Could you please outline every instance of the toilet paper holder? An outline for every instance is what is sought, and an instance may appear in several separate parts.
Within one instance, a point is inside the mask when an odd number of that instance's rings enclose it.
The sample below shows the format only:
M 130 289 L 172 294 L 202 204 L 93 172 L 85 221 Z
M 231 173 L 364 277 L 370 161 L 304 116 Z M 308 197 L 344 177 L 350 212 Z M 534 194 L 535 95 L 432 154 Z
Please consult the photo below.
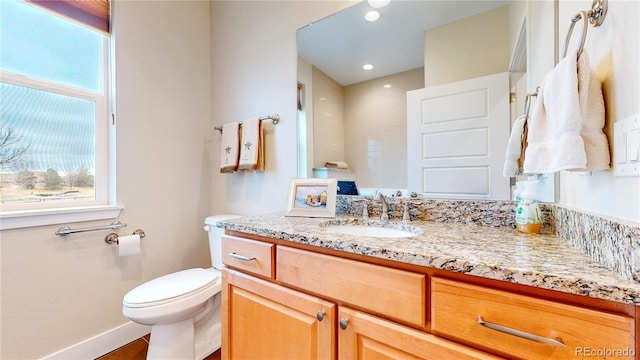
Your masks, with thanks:
M 106 235 L 104 241 L 108 244 L 113 244 L 118 245 L 118 239 L 119 235 L 115 233 L 111 233 L 107 235 Z M 139 235 L 141 239 L 145 237 L 146 236 L 143 230 L 142 229 L 138 229 L 133 232 L 133 235 Z

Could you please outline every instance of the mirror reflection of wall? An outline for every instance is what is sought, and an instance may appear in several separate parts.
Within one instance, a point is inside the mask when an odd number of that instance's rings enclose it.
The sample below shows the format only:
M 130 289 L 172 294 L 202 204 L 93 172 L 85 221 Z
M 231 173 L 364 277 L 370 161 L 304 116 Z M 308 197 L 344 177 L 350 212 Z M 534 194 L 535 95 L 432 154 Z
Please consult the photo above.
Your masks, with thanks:
M 336 16 L 360 7 L 366 8 L 366 1 L 298 31 L 299 53 L 298 69 L 299 81 L 305 85 L 306 135 L 306 153 L 300 156 L 306 160 L 306 168 L 298 175 L 313 176 L 313 168 L 323 167 L 327 161 L 342 161 L 349 165 L 349 171 L 343 176 L 357 179 L 359 186 L 369 188 L 407 189 L 406 104 L 406 91 L 496 73 L 509 71 L 512 54 L 514 21 L 520 24 L 514 27 L 519 29 L 523 13 L 527 7 L 509 5 L 510 1 L 482 2 L 456 1 L 420 1 L 416 2 L 392 1 L 390 7 L 418 3 L 430 3 L 432 13 L 439 14 L 439 23 L 424 25 L 419 38 L 414 46 L 422 52 L 419 66 L 355 83 L 341 84 L 340 75 L 333 79 L 330 71 L 326 71 L 302 50 L 309 38 L 300 34 L 310 29 Z M 471 3 L 482 3 L 486 8 L 471 10 Z M 363 43 L 358 49 L 360 53 L 368 54 Z M 352 63 L 349 68 L 355 73 L 361 70 Z M 326 44 L 313 43 L 314 48 L 323 48 Z M 394 56 L 401 58 L 405 52 L 397 51 Z M 449 6 L 456 4 L 452 9 L 444 10 L 445 3 Z M 520 71 L 515 79 L 524 79 Z M 518 88 L 522 90 L 526 88 L 520 81 Z M 386 15 L 381 9 L 381 20 Z M 441 20 L 451 15 L 455 15 L 445 21 Z M 462 8 L 465 12 L 454 14 Z
M 423 67 L 405 72 L 342 87 L 314 66 L 313 72 L 314 132 L 314 158 L 313 165 L 317 174 L 328 162 L 342 161 L 349 165 L 349 172 L 334 171 L 335 176 L 356 178 L 361 188 L 375 188 L 384 183 L 384 188 L 405 189 L 407 184 L 406 143 L 406 92 L 424 87 Z
M 426 30 L 424 43 L 425 75 L 425 86 L 427 87 L 450 83 L 509 71 L 510 50 L 509 45 L 509 17 L 508 6 L 505 5 L 435 27 Z
M 353 165 L 356 178 L 363 188 L 375 188 L 380 187 L 394 189 L 407 189 L 407 165 L 406 120 L 407 116 L 406 97 L 407 91 L 424 87 L 424 68 L 421 67 L 392 75 L 351 85 L 345 88 L 345 115 L 347 120 L 345 124 L 345 131 L 347 135 L 345 146 L 345 153 L 347 162 Z

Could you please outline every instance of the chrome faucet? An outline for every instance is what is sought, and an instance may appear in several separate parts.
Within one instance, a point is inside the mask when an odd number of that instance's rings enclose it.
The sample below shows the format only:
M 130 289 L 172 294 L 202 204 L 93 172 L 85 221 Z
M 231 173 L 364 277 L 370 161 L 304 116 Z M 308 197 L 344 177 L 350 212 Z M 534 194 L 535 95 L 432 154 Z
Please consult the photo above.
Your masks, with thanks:
M 388 205 L 384 196 L 380 191 L 377 191 L 374 198 L 375 201 L 381 201 L 382 205 L 381 214 L 380 220 L 389 220 L 388 211 Z

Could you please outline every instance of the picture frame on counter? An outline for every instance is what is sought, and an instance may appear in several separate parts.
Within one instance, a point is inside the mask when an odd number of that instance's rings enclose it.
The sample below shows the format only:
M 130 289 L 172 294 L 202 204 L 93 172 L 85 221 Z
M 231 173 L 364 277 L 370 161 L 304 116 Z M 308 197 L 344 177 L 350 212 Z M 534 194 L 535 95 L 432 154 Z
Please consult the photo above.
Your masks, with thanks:
M 337 179 L 324 179 L 312 178 L 308 179 L 290 178 L 289 191 L 287 205 L 285 216 L 296 217 L 317 217 L 330 218 L 335 217 L 337 192 Z

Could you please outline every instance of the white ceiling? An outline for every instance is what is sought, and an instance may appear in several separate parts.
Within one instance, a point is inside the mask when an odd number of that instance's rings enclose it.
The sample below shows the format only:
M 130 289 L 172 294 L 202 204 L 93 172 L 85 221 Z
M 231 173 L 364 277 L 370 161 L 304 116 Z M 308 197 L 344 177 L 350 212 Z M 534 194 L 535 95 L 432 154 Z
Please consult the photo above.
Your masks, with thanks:
M 452 0 L 392 0 L 388 6 L 378 9 L 374 9 L 364 1 L 298 30 L 298 54 L 343 86 L 360 82 L 424 66 L 424 30 L 435 27 L 497 7 L 507 5 L 509 0 L 468 0 L 464 1 Z M 380 18 L 374 22 L 365 21 L 364 16 L 370 10 L 377 10 L 380 14 Z M 364 63 L 371 63 L 376 67 L 369 71 L 361 70 Z

